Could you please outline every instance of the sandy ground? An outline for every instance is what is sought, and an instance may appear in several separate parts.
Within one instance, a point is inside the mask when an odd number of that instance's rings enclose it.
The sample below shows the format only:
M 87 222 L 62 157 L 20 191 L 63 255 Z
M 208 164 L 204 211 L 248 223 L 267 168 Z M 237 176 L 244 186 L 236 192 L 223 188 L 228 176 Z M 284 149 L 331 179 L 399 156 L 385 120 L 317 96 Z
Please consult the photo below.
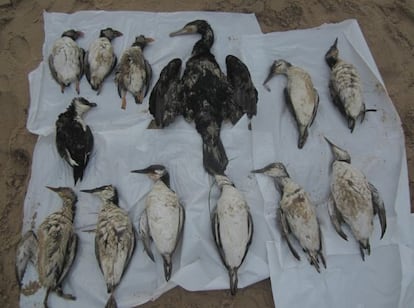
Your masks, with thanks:
M 81 10 L 130 10 L 163 11 L 198 10 L 242 12 L 255 12 L 264 32 L 279 31 L 312 27 L 328 22 L 335 22 L 350 18 L 357 18 L 387 87 L 389 94 L 399 113 L 405 133 L 411 191 L 414 187 L 414 106 L 412 101 L 414 96 L 414 2 L 410 0 L 379 0 L 375 1 L 343 0 L 307 0 L 287 1 L 241 0 L 213 1 L 193 0 L 159 1 L 143 0 L 123 0 L 117 1 L 103 0 L 68 0 L 64 1 L 48 0 L 22 1 L 18 0 L 0 0 L 0 102 L 3 109 L 0 113 L 0 164 L 2 172 L 0 183 L 0 271 L 0 301 L 3 307 L 17 307 L 19 294 L 14 272 L 15 247 L 20 238 L 23 202 L 30 174 L 31 158 L 36 137 L 28 132 L 25 127 L 29 101 L 28 73 L 36 67 L 42 59 L 41 50 L 44 37 L 42 11 L 70 13 Z M 274 307 L 269 279 L 239 291 L 237 297 L 231 297 L 227 291 L 197 292 L 188 292 L 180 288 L 176 288 L 144 307 Z

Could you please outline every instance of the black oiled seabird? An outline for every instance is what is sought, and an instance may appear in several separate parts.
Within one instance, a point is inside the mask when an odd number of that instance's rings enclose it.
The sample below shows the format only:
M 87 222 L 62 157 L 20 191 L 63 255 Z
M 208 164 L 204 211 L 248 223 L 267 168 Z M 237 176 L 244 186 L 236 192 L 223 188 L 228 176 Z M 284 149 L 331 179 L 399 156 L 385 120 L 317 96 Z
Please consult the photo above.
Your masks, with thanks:
M 111 28 L 107 28 L 101 30 L 98 38 L 92 42 L 88 50 L 85 55 L 85 74 L 87 79 L 93 90 L 97 91 L 98 95 L 101 90 L 102 84 L 106 77 L 112 72 L 115 67 L 117 62 L 117 58 L 115 54 L 111 43 L 113 39 L 122 35 L 122 33 Z
M 87 166 L 91 152 L 92 152 L 94 140 L 92 133 L 88 125 L 83 121 L 82 115 L 92 107 L 96 107 L 96 103 L 90 102 L 81 96 L 73 99 L 71 103 L 65 112 L 59 115 L 58 119 L 56 122 L 56 144 L 58 152 L 62 158 L 66 160 L 73 170 L 73 174 L 75 185 L 78 180 L 82 180 L 86 166 Z
M 76 82 L 76 92 L 80 94 L 79 84 L 83 74 L 83 69 L 84 63 L 83 63 L 85 51 L 77 45 L 76 41 L 78 38 L 83 36 L 83 32 L 71 29 L 64 32 L 61 37 L 54 42 L 48 61 L 49 66 L 52 76 L 56 82 L 60 85 L 62 94 L 64 92 L 64 88 L 69 86 L 72 82 Z
M 150 111 L 159 127 L 163 127 L 172 122 L 176 115 L 182 114 L 188 122 L 194 120 L 198 132 L 201 136 L 203 141 L 203 161 L 205 170 L 211 174 L 223 174 L 228 164 L 227 156 L 220 138 L 220 129 L 223 120 L 229 119 L 234 125 L 246 111 L 250 118 L 255 112 L 257 97 L 252 89 L 247 88 L 253 84 L 244 81 L 251 77 L 246 66 L 234 56 L 229 57 L 227 63 L 227 71 L 230 79 L 222 72 L 214 56 L 210 50 L 214 42 L 214 34 L 210 25 L 205 20 L 195 20 L 184 26 L 181 30 L 171 33 L 170 36 L 197 33 L 201 34 L 201 39 L 194 45 L 191 56 L 187 63 L 181 80 L 179 80 L 180 70 L 180 59 L 175 59 L 168 63 L 161 73 L 158 81 L 152 92 L 150 100 Z M 250 97 L 251 99 L 239 100 L 240 97 Z M 236 77 L 237 73 L 241 77 Z

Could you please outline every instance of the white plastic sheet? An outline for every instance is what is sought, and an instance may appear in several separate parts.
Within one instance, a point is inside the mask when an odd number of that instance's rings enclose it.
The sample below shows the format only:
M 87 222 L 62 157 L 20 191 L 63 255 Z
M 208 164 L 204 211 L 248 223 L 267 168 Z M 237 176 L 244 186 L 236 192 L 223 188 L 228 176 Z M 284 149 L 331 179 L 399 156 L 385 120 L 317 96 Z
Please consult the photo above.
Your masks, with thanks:
M 182 240 L 174 254 L 172 276 L 169 283 L 165 283 L 162 261 L 154 246 L 155 263 L 144 253 L 142 242 L 137 241 L 137 248 L 127 271 L 115 293 L 119 307 L 128 307 L 140 304 L 152 299 L 178 284 L 189 290 L 225 289 L 229 286 L 228 275 L 216 250 L 211 231 L 210 212 L 215 205 L 219 193 L 215 187 L 210 191 L 212 181 L 203 169 L 201 139 L 193 125 L 186 123 L 182 117 L 165 130 L 146 130 L 151 118 L 148 112 L 148 96 L 140 107 L 128 96 L 127 111 L 120 110 L 120 100 L 111 76 L 105 83 L 100 95 L 96 96 L 84 78 L 81 83 L 81 95 L 99 104 L 86 115 L 85 120 L 92 129 L 95 139 L 95 146 L 83 181 L 74 188 L 79 197 L 75 219 L 75 226 L 80 239 L 78 254 L 70 273 L 64 284 L 64 290 L 77 296 L 76 302 L 66 301 L 52 294 L 49 299 L 50 306 L 69 307 L 103 307 L 108 297 L 105 285 L 94 255 L 94 234 L 81 231 L 94 229 L 101 202 L 95 197 L 79 191 L 107 184 L 114 184 L 119 190 L 120 206 L 128 211 L 135 227 L 138 227 L 138 219 L 144 208 L 145 197 L 151 188 L 152 182 L 145 175 L 131 174 L 131 170 L 142 168 L 154 163 L 166 165 L 170 173 L 172 188 L 177 192 L 186 210 L 186 221 Z M 107 19 L 116 21 L 109 25 L 125 34 L 114 41 L 115 51 L 119 56 L 122 49 L 130 45 L 136 35 L 143 33 L 156 39 L 144 52 L 154 71 L 154 84 L 163 66 L 174 57 L 180 57 L 185 62 L 190 55 L 192 47 L 198 36 L 170 38 L 167 34 L 178 29 L 194 19 L 206 19 L 215 30 L 216 40 L 213 50 L 223 68 L 226 55 L 238 51 L 239 34 L 261 33 L 255 15 L 196 12 L 174 13 L 169 14 L 118 12 L 80 12 L 72 15 L 45 13 L 45 31 L 44 60 L 53 41 L 67 28 L 81 29 L 86 35 L 78 44 L 86 47 L 98 34 L 99 29 L 107 27 Z M 55 145 L 54 125 L 58 114 L 64 111 L 76 93 L 73 86 L 65 89 L 63 96 L 58 86 L 51 77 L 46 63 L 42 62 L 37 70 L 30 74 L 31 104 L 27 126 L 29 130 L 40 135 L 33 154 L 32 175 L 24 206 L 25 217 L 23 231 L 30 229 L 33 221 L 36 229 L 47 215 L 60 208 L 61 203 L 57 195 L 44 186 L 73 186 L 72 172 L 66 163 L 59 157 Z M 260 225 L 264 211 L 261 200 L 261 195 L 254 177 L 246 177 L 253 167 L 251 145 L 252 138 L 247 129 L 247 122 L 244 118 L 240 123 L 241 128 L 227 126 L 223 132 L 222 137 L 229 159 L 228 173 L 249 202 L 254 220 L 258 222 L 250 251 L 239 273 L 239 288 L 269 277 L 266 248 L 262 239 L 271 240 L 270 234 L 265 224 Z M 21 306 L 30 307 L 43 301 L 44 289 L 31 296 L 21 296 Z M 26 282 L 37 279 L 34 270 L 29 270 L 25 278 Z M 237 29 L 226 27 L 230 24 L 238 24 Z
M 243 59 L 250 69 L 256 84 L 262 83 L 273 60 L 282 58 L 309 71 L 320 97 L 318 113 L 310 131 L 308 140 L 303 149 L 298 151 L 296 144 L 298 136 L 295 123 L 284 101 L 283 89 L 286 85 L 286 78 L 282 76 L 274 77 L 268 84 L 272 91 L 260 91 L 260 103 L 257 116 L 253 122 L 254 132 L 253 160 L 256 169 L 271 162 L 280 161 L 285 164 L 292 178 L 305 188 L 316 205 L 323 235 L 324 252 L 327 260 L 327 269 L 318 274 L 310 265 L 300 248 L 296 248 L 303 260 L 297 261 L 292 255 L 275 224 L 275 213 L 280 195 L 275 189 L 272 180 L 258 174 L 258 183 L 265 201 L 265 218 L 270 228 L 274 241 L 267 243 L 272 288 L 276 307 L 406 307 L 413 290 L 412 251 L 412 230 L 404 140 L 400 120 L 388 96 L 371 55 L 356 21 L 350 20 L 338 24 L 326 25 L 312 29 L 275 33 L 259 36 L 245 36 L 242 40 Z M 379 190 L 385 202 L 388 226 L 384 238 L 380 240 L 380 228 L 378 218 L 374 222 L 374 231 L 370 241 L 372 249 L 371 255 L 362 262 L 357 242 L 349 234 L 347 243 L 337 235 L 330 222 L 327 209 L 332 155 L 324 136 L 349 152 L 354 166 L 358 167 Z M 368 109 L 375 108 L 378 112 L 366 114 L 364 123 L 357 122 L 354 132 L 350 133 L 346 122 L 331 101 L 328 88 L 329 70 L 323 56 L 337 37 L 340 57 L 356 66 L 361 76 L 365 102 Z
M 78 42 L 86 49 L 102 28 L 110 26 L 123 32 L 125 36 L 113 40 L 117 56 L 141 33 L 157 39 L 143 51 L 154 70 L 154 84 L 163 66 L 175 56 L 187 61 L 197 36 L 169 38 L 168 34 L 192 20 L 200 18 L 208 20 L 215 32 L 216 40 L 213 51 L 224 71 L 224 57 L 232 52 L 247 64 L 259 93 L 258 114 L 253 120 L 253 131 L 248 131 L 245 116 L 234 127 L 223 125 L 222 139 L 230 161 L 227 173 L 248 200 L 255 225 L 253 242 L 244 264 L 239 271 L 239 288 L 270 276 L 276 307 L 407 307 L 413 302 L 414 286 L 414 243 L 410 235 L 414 229 L 413 219 L 409 212 L 408 180 L 403 136 L 399 118 L 386 92 L 381 78 L 357 23 L 352 21 L 306 30 L 292 31 L 262 35 L 254 15 L 196 12 L 163 13 L 116 12 L 80 12 L 73 14 L 45 13 L 45 41 L 43 53 L 46 60 L 52 43 L 65 29 L 74 28 L 84 31 L 87 35 Z M 95 134 L 95 148 L 84 179 L 75 189 L 79 196 L 75 224 L 80 240 L 78 255 L 63 288 L 76 295 L 77 302 L 65 301 L 51 294 L 49 301 L 51 306 L 68 307 L 102 307 L 108 298 L 105 286 L 94 255 L 94 234 L 81 231 L 94 228 L 100 206 L 98 199 L 79 190 L 111 183 L 119 189 L 120 206 L 128 211 L 136 227 L 144 205 L 144 200 L 152 182 L 143 175 L 131 174 L 131 170 L 145 167 L 153 163 L 164 163 L 170 171 L 172 188 L 178 193 L 186 210 L 186 220 L 183 238 L 173 259 L 173 274 L 170 282 L 165 284 L 161 259 L 153 247 L 156 260 L 155 264 L 146 256 L 139 240 L 130 266 L 115 294 L 119 307 L 129 307 L 153 299 L 176 285 L 192 290 L 228 289 L 228 277 L 215 248 L 210 225 L 210 214 L 219 193 L 214 187 L 210 192 L 211 180 L 202 167 L 201 139 L 192 125 L 179 118 L 165 130 L 146 130 L 151 118 L 147 111 L 148 96 L 139 107 L 128 94 L 126 111 L 121 110 L 112 75 L 105 82 L 101 94 L 97 97 L 84 78 L 81 83 L 81 95 L 99 104 L 84 118 Z M 71 169 L 60 159 L 54 144 L 54 124 L 59 113 L 63 112 L 76 93 L 72 85 L 62 96 L 59 86 L 52 80 L 45 60 L 30 76 L 31 102 L 27 128 L 40 136 L 33 155 L 32 175 L 24 205 L 24 231 L 29 230 L 33 219 L 36 229 L 46 216 L 60 207 L 60 198 L 43 186 L 73 186 Z M 333 231 L 326 208 L 329 191 L 329 175 L 332 156 L 323 136 L 327 137 L 350 152 L 353 164 L 361 169 L 382 194 L 387 210 L 388 230 L 383 240 L 379 240 L 380 228 L 376 218 L 371 243 L 373 252 L 362 263 L 357 244 L 350 235 L 347 243 Z M 328 266 L 320 275 L 310 265 L 300 250 L 302 261 L 294 260 L 276 227 L 275 217 L 279 195 L 270 179 L 262 175 L 251 175 L 249 171 L 274 161 L 283 161 L 292 177 L 307 190 L 315 203 L 322 227 L 324 248 Z M 282 58 L 307 70 L 311 75 L 320 96 L 319 110 L 303 150 L 297 149 L 297 132 L 295 123 L 284 102 L 282 92 L 287 80 L 281 75 L 269 81 L 270 93 L 261 86 L 273 61 Z M 330 101 L 327 85 L 330 72 L 322 57 L 337 36 L 339 41 L 340 56 L 357 66 L 362 78 L 367 108 L 377 108 L 378 112 L 367 114 L 364 123 L 357 123 L 354 133 L 349 132 L 345 121 Z M 43 301 L 44 290 L 30 296 L 21 295 L 21 306 L 30 307 Z M 30 268 L 24 281 L 36 280 L 36 274 Z

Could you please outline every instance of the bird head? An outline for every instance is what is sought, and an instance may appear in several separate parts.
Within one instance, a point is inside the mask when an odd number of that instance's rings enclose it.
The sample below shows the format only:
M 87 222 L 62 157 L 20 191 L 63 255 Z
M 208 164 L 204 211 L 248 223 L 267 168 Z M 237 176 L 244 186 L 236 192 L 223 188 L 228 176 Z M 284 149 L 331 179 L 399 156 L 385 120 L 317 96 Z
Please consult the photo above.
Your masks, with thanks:
M 346 150 L 342 149 L 334 144 L 328 139 L 325 137 L 324 137 L 330 146 L 335 158 L 335 160 L 344 162 L 351 163 L 351 158 L 349 154 Z
M 283 163 L 279 162 L 274 162 L 276 163 L 271 163 L 264 167 L 260 169 L 253 170 L 250 172 L 255 173 L 260 173 L 264 174 L 273 178 L 278 178 L 289 177 L 289 175 Z
M 77 202 L 77 196 L 73 190 L 71 188 L 67 187 L 53 187 L 47 186 L 45 187 L 57 193 L 64 202 L 65 204 L 65 201 L 71 203 L 69 204 L 73 204 Z
M 195 20 L 193 21 L 188 23 L 181 29 L 177 31 L 170 33 L 170 37 L 179 36 L 177 35 L 191 34 L 198 33 L 203 35 L 204 34 L 211 31 L 211 26 L 204 20 Z
M 82 97 L 77 97 L 73 99 L 71 104 L 74 106 L 76 112 L 79 116 L 83 114 L 92 108 L 97 106 L 97 104 L 92 102 L 90 102 L 86 99 Z
M 119 31 L 115 30 L 109 27 L 105 29 L 102 29 L 100 32 L 100 37 L 104 37 L 108 39 L 110 41 L 112 41 L 114 38 L 119 37 L 123 35 L 124 34 Z
M 154 41 L 154 39 L 149 37 L 145 37 L 144 35 L 140 35 L 136 37 L 134 43 L 133 42 L 132 46 L 137 46 L 141 48 L 142 49 L 144 49 L 148 43 L 150 43 Z
M 337 47 L 338 39 L 337 37 L 334 43 L 330 48 L 325 55 L 325 59 L 329 67 L 331 68 L 337 63 L 339 54 L 338 48 Z
M 288 68 L 292 66 L 291 63 L 288 62 L 282 59 L 281 59 L 274 61 L 274 62 L 270 68 L 269 72 L 267 77 L 263 83 L 263 84 L 269 92 L 271 90 L 267 87 L 266 86 L 267 82 L 271 80 L 273 77 L 274 76 L 280 74 L 286 74 L 288 69 Z
M 84 35 L 85 34 L 81 31 L 77 31 L 73 29 L 71 29 L 62 33 L 61 37 L 68 37 L 74 40 L 75 42 L 79 37 L 83 37 Z
M 83 190 L 81 190 L 82 192 L 89 193 L 93 194 L 100 198 L 103 202 L 107 201 L 111 201 L 113 203 L 117 205 L 118 203 L 118 194 L 116 188 L 112 185 L 105 185 L 93 189 Z
M 160 179 L 168 179 L 167 183 L 165 184 L 169 185 L 168 172 L 165 166 L 156 164 L 154 164 L 147 167 L 147 168 L 136 170 L 131 171 L 132 173 L 136 173 L 145 174 L 154 181 L 158 181 Z

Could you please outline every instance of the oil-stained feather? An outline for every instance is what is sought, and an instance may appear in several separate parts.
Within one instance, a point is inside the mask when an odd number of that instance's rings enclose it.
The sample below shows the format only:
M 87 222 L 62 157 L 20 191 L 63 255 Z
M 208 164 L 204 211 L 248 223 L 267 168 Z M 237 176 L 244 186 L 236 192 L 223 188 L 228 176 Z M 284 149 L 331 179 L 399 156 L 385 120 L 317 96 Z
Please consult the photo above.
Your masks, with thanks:
M 332 199 L 328 201 L 328 212 L 332 223 L 336 231 L 344 240 L 348 240 L 347 236 L 343 231 L 341 227 L 341 224 L 343 220 L 338 210 L 336 208 L 335 203 L 336 202 Z
M 368 183 L 371 192 L 373 205 L 374 209 L 374 214 L 378 214 L 379 220 L 380 220 L 381 230 L 381 239 L 382 239 L 385 233 L 387 227 L 386 216 L 385 208 L 384 203 L 378 191 L 374 185 L 370 183 Z
M 17 247 L 16 256 L 16 268 L 15 266 L 16 277 L 20 287 L 21 286 L 22 280 L 28 263 L 31 262 L 35 265 L 37 258 L 37 252 L 38 244 L 36 236 L 33 231 L 27 231 L 19 243 Z
M 282 229 L 282 233 L 286 241 L 291 252 L 297 260 L 300 260 L 300 257 L 297 252 L 294 248 L 289 239 L 289 233 L 291 232 L 290 229 L 289 224 L 282 210 L 280 208 L 279 210 L 280 216 Z
M 149 228 L 146 211 L 144 209 L 144 211 L 141 215 L 139 223 L 139 235 L 143 242 L 144 248 L 147 254 L 152 261 L 155 262 L 154 256 L 151 249 L 151 240 Z

